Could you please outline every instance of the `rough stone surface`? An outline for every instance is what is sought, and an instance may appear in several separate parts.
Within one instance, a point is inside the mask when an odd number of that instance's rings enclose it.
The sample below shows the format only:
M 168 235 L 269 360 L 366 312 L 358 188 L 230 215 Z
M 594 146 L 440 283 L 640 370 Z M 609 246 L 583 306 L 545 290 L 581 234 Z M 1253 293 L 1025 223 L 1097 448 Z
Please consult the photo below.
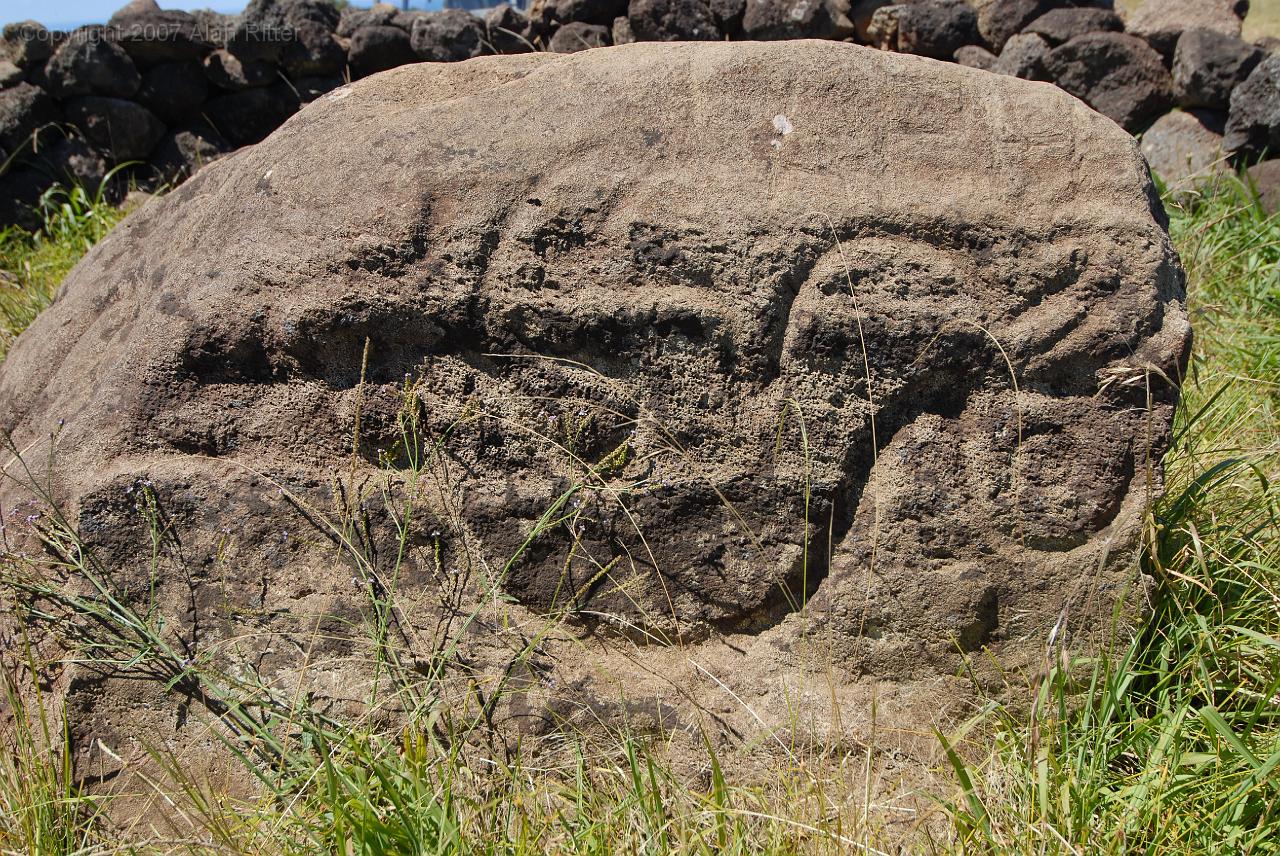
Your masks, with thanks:
M 884 50 L 927 56 L 937 59 L 951 59 L 959 48 L 979 41 L 976 15 L 972 7 L 962 0 L 926 0 L 928 1 L 886 6 L 878 9 L 873 16 L 868 32 L 870 42 Z
M 204 120 L 197 120 L 165 135 L 152 158 L 159 185 L 175 185 L 189 178 L 204 166 L 231 151 L 232 145 L 215 129 Z
M 769 40 L 806 38 L 831 39 L 847 37 L 853 33 L 853 25 L 848 16 L 848 0 L 747 0 L 742 23 L 743 32 L 748 39 Z
M 192 61 L 159 64 L 143 74 L 142 82 L 135 99 L 167 124 L 178 124 L 198 113 L 209 92 L 209 85 L 202 66 Z
M 628 9 L 628 19 L 635 38 L 641 41 L 664 41 L 719 40 L 724 36 L 719 28 L 717 18 L 708 0 L 631 0 Z
M 496 52 L 505 54 L 522 53 L 534 50 L 529 40 L 529 20 L 524 13 L 508 4 L 504 3 L 489 10 L 485 17 L 485 26 L 488 40 Z
M 611 26 L 616 17 L 627 15 L 628 0 L 533 0 L 529 5 L 528 13 L 532 35 L 548 38 L 559 25 L 574 22 Z
M 572 22 L 557 29 L 549 44 L 549 50 L 555 53 L 567 54 L 595 48 L 609 46 L 611 37 L 611 27 L 579 22 Z
M 828 42 L 636 44 L 560 57 L 547 53 L 406 66 L 319 98 L 264 143 L 223 158 L 165 197 L 148 203 L 88 254 L 0 367 L 0 428 L 37 464 L 60 420 L 53 480 L 90 547 L 112 574 L 148 567 L 147 525 L 133 502 L 144 479 L 196 574 L 161 573 L 154 603 L 194 649 L 238 663 L 242 656 L 284 693 L 300 679 L 318 700 L 364 696 L 370 655 L 359 640 L 366 595 L 351 584 L 355 571 L 280 489 L 313 508 L 336 508 L 335 483 L 347 484 L 379 574 L 392 562 L 393 527 L 380 490 L 395 502 L 414 490 L 407 563 L 396 577 L 410 639 L 445 630 L 472 669 L 459 679 L 482 681 L 538 633 L 538 678 L 502 705 L 524 705 L 522 722 L 547 723 L 539 712 L 625 696 L 748 733 L 867 704 L 916 728 L 962 705 L 970 680 L 999 685 L 1007 670 L 1037 669 L 1049 638 L 1083 646 L 1111 624 L 1115 602 L 1136 579 L 1134 558 L 1188 343 L 1182 276 L 1136 144 L 1111 122 L 1050 87 L 923 59 Z M 68 674 L 77 758 L 100 774 L 115 762 L 82 754 L 103 744 L 130 755 L 140 733 L 154 741 L 177 720 L 142 683 Z M 410 489 L 398 413 L 415 420 L 424 442 L 444 441 Z M 495 722 L 517 725 L 515 707 L 494 710 Z M 12 483 L 0 488 L 0 504 L 21 502 Z
M 1053 0 L 970 0 L 977 12 L 977 26 L 982 37 L 993 50 L 999 53 L 1010 38 L 1053 7 Z
M 228 49 L 243 60 L 277 62 L 292 76 L 297 77 L 340 73 L 345 63 L 345 54 L 334 35 L 341 17 L 335 5 L 325 0 L 252 0 L 241 15 L 241 23 L 228 42 Z
M 958 64 L 984 70 L 993 70 L 998 58 L 987 49 L 976 45 L 968 45 L 957 50 L 954 55 L 954 59 Z
M 160 140 L 165 129 L 161 120 L 140 104 L 128 100 L 93 96 L 82 96 L 68 101 L 65 106 L 66 118 L 78 127 L 90 141 L 110 154 L 115 162 L 145 159 Z
M 0 149 L 5 151 L 6 157 L 27 144 L 38 130 L 59 120 L 61 115 L 58 105 L 41 88 L 25 83 L 20 83 L 13 87 L 0 91 Z
M 1077 37 L 1051 51 L 1044 63 L 1050 80 L 1131 131 L 1136 131 L 1148 120 L 1166 110 L 1173 102 L 1172 81 L 1158 54 L 1142 40 L 1130 35 L 1117 33 L 1097 33 Z
M 204 57 L 203 64 L 205 74 L 210 83 L 219 88 L 230 91 L 237 91 L 271 84 L 280 78 L 274 66 L 265 62 L 243 61 L 227 50 L 217 50 Z
M 365 76 L 413 62 L 417 62 L 418 58 L 411 43 L 410 35 L 400 28 L 392 26 L 368 26 L 358 29 L 352 37 L 348 52 L 348 60 L 353 73 L 357 77 Z
M 200 60 L 213 46 L 206 38 L 198 20 L 189 13 L 174 10 L 167 11 L 125 7 L 109 20 L 113 38 L 125 51 L 140 69 L 163 63 Z
M 463 60 L 477 56 L 485 51 L 485 33 L 483 22 L 471 13 L 456 8 L 443 11 L 427 13 L 414 20 L 410 44 L 420 60 L 434 62 L 447 62 Z
M 40 23 L 33 21 L 24 21 L 4 24 L 0 49 L 5 57 L 21 68 L 30 68 L 44 62 L 51 56 L 53 49 L 53 40 L 48 30 Z
M 23 70 L 15 64 L 7 60 L 0 60 L 0 89 L 9 88 L 23 81 L 24 75 Z
M 997 61 L 991 70 L 998 73 L 1030 80 L 1047 80 L 1046 61 L 1050 52 L 1050 46 L 1041 36 L 1031 33 L 1014 35 L 1006 43 Z
M 1112 9 L 1086 8 L 1063 8 L 1053 9 L 1036 19 L 1025 28 L 1024 32 L 1037 34 L 1051 44 L 1056 46 L 1078 36 L 1094 32 L 1119 31 L 1124 30 L 1124 24 Z
M 1270 214 L 1275 214 L 1280 208 L 1280 160 L 1273 159 L 1260 162 L 1249 167 L 1247 171 L 1249 180 L 1264 210 Z
M 1189 191 L 1211 178 L 1231 173 L 1232 169 L 1226 159 L 1222 145 L 1225 115 L 1203 110 L 1175 110 L 1163 116 L 1141 135 L 1141 151 L 1155 173 L 1174 191 Z
M 1179 102 L 1184 106 L 1226 110 L 1229 105 L 1231 93 L 1235 87 L 1244 81 L 1265 55 L 1262 50 L 1236 37 L 1204 29 L 1185 30 L 1178 41 L 1173 60 L 1173 81 Z
M 379 3 L 367 8 L 361 8 L 349 5 L 342 10 L 336 31 L 337 36 L 348 38 L 352 37 L 356 31 L 364 27 L 375 26 L 394 26 L 396 17 L 400 10 L 396 5 L 385 3 Z
M 141 83 L 141 77 L 132 61 L 120 46 L 102 36 L 101 32 L 86 29 L 74 33 L 53 55 L 45 69 L 50 92 L 60 98 L 91 94 L 111 97 L 128 98 L 135 94 Z
M 1224 138 L 1224 147 L 1229 150 L 1255 154 L 1280 151 L 1280 55 L 1271 55 L 1261 62 L 1243 83 L 1232 92 L 1229 116 Z
M 1142 38 L 1165 57 L 1172 57 L 1180 34 L 1189 29 L 1207 29 L 1238 37 L 1241 33 L 1243 8 L 1247 8 L 1247 0 L 1146 0 L 1126 19 L 1126 31 Z
M 266 87 L 254 88 L 221 96 L 210 100 L 204 107 L 203 114 L 214 127 L 228 140 L 236 146 L 242 146 L 260 142 L 298 109 L 299 101 L 296 86 L 279 83 Z

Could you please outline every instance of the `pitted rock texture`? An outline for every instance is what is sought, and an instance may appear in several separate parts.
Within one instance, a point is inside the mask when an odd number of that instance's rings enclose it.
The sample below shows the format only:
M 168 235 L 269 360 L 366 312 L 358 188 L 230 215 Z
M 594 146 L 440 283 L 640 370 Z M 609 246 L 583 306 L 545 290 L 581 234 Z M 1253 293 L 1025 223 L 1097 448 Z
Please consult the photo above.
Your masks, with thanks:
M 445 476 L 420 482 L 429 511 L 412 521 L 402 591 L 428 605 L 444 583 L 419 547 L 438 543 L 445 578 L 457 582 L 463 555 L 478 556 L 527 621 L 552 612 L 597 638 L 635 638 L 711 645 L 726 636 L 748 655 L 724 680 L 754 682 L 806 633 L 830 640 L 842 679 L 953 676 L 964 651 L 990 647 L 1005 663 L 1035 659 L 1055 625 L 1086 635 L 1104 627 L 1134 572 L 1131 554 L 1143 508 L 1155 493 L 1188 338 L 1181 277 L 1141 155 L 1121 128 L 1053 87 L 829 41 L 778 43 L 674 43 L 409 66 L 341 88 L 307 107 L 262 144 L 219 161 L 134 215 L 85 258 L 0 368 L 0 419 L 35 461 L 61 418 L 55 477 L 91 541 L 121 566 L 147 543 L 128 539 L 126 486 L 149 478 L 197 567 L 233 530 L 240 553 L 215 595 L 172 594 L 175 628 L 191 620 L 190 603 L 243 603 L 283 637 L 310 632 L 304 616 L 360 609 L 350 569 L 277 493 L 277 484 L 323 508 L 331 486 L 379 478 L 378 459 L 405 475 L 397 413 L 407 407 L 441 449 Z M 373 511 L 366 516 L 369 544 L 388 544 L 391 522 Z M 210 605 L 198 633 L 235 635 L 237 619 L 215 620 Z

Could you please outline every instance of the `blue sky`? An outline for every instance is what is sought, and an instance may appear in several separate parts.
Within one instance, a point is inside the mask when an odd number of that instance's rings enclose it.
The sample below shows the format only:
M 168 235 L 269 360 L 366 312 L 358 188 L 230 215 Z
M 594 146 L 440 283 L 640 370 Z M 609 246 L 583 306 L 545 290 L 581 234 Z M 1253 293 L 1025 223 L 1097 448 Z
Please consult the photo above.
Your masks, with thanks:
M 0 24 L 20 20 L 33 19 L 51 27 L 60 28 L 94 22 L 105 22 L 115 10 L 124 5 L 129 0 L 0 0 Z M 224 12 L 239 12 L 249 0 L 157 0 L 162 8 L 190 10 L 208 8 Z M 412 0 L 411 7 L 422 7 L 426 5 L 425 0 Z M 369 6 L 371 2 L 358 2 L 352 5 Z
M 89 22 L 105 22 L 115 10 L 124 5 L 129 0 L 0 0 L 0 23 L 20 20 L 33 19 L 52 27 L 83 24 Z M 239 11 L 249 0 L 164 0 L 157 0 L 163 9 L 189 9 L 210 8 L 224 12 Z

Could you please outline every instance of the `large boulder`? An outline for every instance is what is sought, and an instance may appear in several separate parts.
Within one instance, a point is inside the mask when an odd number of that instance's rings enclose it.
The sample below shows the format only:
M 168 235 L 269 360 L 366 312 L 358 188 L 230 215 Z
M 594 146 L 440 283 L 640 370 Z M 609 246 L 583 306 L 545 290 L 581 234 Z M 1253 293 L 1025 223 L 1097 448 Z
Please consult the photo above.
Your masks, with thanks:
M 387 25 L 372 25 L 359 28 L 351 38 L 348 54 L 348 60 L 353 74 L 358 77 L 365 76 L 419 60 L 411 43 L 410 35 L 400 28 Z
M 1262 50 L 1234 36 L 1203 29 L 1192 29 L 1184 32 L 1178 40 L 1173 63 L 1173 81 L 1179 102 L 1184 106 L 1226 110 L 1229 106 L 1231 93 L 1237 85 L 1243 82 L 1265 56 Z
M 1232 170 L 1223 149 L 1224 115 L 1210 111 L 1194 110 L 1174 110 L 1159 119 L 1143 132 L 1141 139 L 1141 150 L 1152 170 L 1165 184 L 1167 189 L 1176 193 L 1193 191 L 1207 181 L 1230 174 Z
M 747 0 L 742 19 L 742 31 L 749 40 L 773 40 L 807 38 L 833 39 L 846 37 L 853 33 L 854 27 L 848 16 L 849 0 Z
M 977 26 L 983 38 L 992 49 L 998 53 L 1002 50 L 1007 40 L 1054 7 L 1054 0 L 970 0 L 971 5 L 977 10 Z
M 1047 41 L 1036 33 L 1023 33 L 1014 36 L 1007 40 L 996 62 L 991 69 L 993 72 L 1031 80 L 1045 80 L 1047 76 L 1046 63 L 1051 49 Z
M 166 134 L 153 152 L 150 162 L 156 174 L 156 184 L 163 186 L 177 185 L 192 176 L 201 168 L 231 151 L 232 146 L 218 131 L 202 119 L 197 119 Z
M 483 21 L 469 12 L 458 9 L 450 9 L 442 11 L 426 13 L 415 19 L 412 26 L 411 46 L 419 60 L 434 62 L 448 62 L 459 61 L 478 56 L 487 50 L 486 34 Z
M 632 33 L 637 41 L 719 40 L 723 37 L 716 14 L 709 0 L 631 0 L 628 7 L 628 18 Z
M 214 47 L 197 18 L 186 12 L 174 10 L 164 11 L 131 4 L 110 17 L 109 24 L 113 39 L 124 49 L 140 69 L 163 63 L 199 60 Z
M 487 41 L 497 53 L 509 54 L 529 52 L 534 49 L 529 39 L 529 20 L 524 13 L 508 4 L 504 3 L 489 9 L 484 18 Z
M 6 89 L 15 86 L 23 81 L 25 77 L 23 70 L 15 64 L 7 60 L 0 60 L 0 90 Z
M 826 41 L 639 44 L 567 55 L 544 53 L 403 66 L 320 97 L 262 143 L 211 164 L 166 197 L 148 203 L 87 255 L 0 366 L 0 426 L 62 502 L 96 561 L 196 656 L 239 674 L 252 667 L 283 697 L 360 698 L 375 680 L 361 626 L 370 601 L 394 593 L 405 662 L 437 670 L 433 638 L 466 660 L 457 685 L 486 685 L 535 645 L 538 671 L 513 695 L 494 695 L 493 722 L 565 702 L 608 713 L 600 698 L 670 706 L 683 721 L 756 733 L 881 704 L 881 719 L 915 727 L 963 706 L 973 679 L 991 687 L 1042 663 L 1046 645 L 1090 646 L 1115 625 L 1115 607 L 1140 579 L 1135 558 L 1149 501 L 1156 495 L 1189 336 L 1181 271 L 1135 141 L 1063 91 L 945 63 Z M 105 745 L 119 758 L 174 728 L 162 685 L 104 676 L 71 662 L 63 674 L 77 753 Z M 164 520 L 156 562 L 141 496 Z M 0 502 L 11 508 L 27 497 L 6 480 Z M 104 753 L 94 775 L 119 768 Z
M 938 59 L 952 59 L 959 48 L 979 42 L 976 14 L 972 7 L 962 0 L 922 0 L 915 2 L 882 7 L 875 12 L 868 29 L 868 41 L 881 49 L 926 56 Z
M 277 62 L 293 77 L 315 76 L 341 73 L 347 56 L 335 35 L 341 14 L 334 4 L 325 0 L 252 0 L 241 15 L 239 24 L 226 47 L 243 61 Z
M 196 61 L 163 63 L 152 67 L 143 74 L 142 83 L 136 95 L 136 100 L 166 123 L 171 125 L 181 123 L 198 113 L 209 92 L 209 84 L 202 66 Z
M 230 93 L 210 100 L 204 107 L 203 115 L 220 134 L 237 147 L 259 142 L 277 128 L 299 108 L 300 100 L 298 86 L 285 83 L 278 83 L 270 86 L 252 88 Z
M 533 27 L 534 35 L 549 35 L 558 25 L 576 22 L 609 26 L 616 18 L 627 14 L 628 0 L 533 0 L 529 5 L 528 17 Z
M 1095 33 L 1076 37 L 1051 51 L 1044 63 L 1048 77 L 1060 87 L 1078 97 L 1131 132 L 1138 130 L 1148 121 L 1172 106 L 1174 92 L 1171 78 L 1158 53 L 1139 38 L 1122 33 Z
M 1231 94 L 1229 115 L 1223 144 L 1228 150 L 1252 154 L 1275 153 L 1280 150 L 1280 54 L 1273 54 L 1261 62 Z
M 140 104 L 128 100 L 93 96 L 82 96 L 69 100 L 65 106 L 66 117 L 84 133 L 85 137 L 110 155 L 115 162 L 145 159 L 164 135 L 165 127 L 160 119 Z
M 203 59 L 203 69 L 209 83 L 221 89 L 233 92 L 256 87 L 269 85 L 279 80 L 279 71 L 272 63 L 261 61 L 244 61 L 224 48 L 211 53 Z
M 366 9 L 347 4 L 341 11 L 340 18 L 336 30 L 337 35 L 344 38 L 351 38 L 360 28 L 375 26 L 393 26 L 397 15 L 400 11 L 397 6 L 387 3 L 377 3 Z
M 1144 39 L 1165 57 L 1172 57 L 1177 41 L 1183 32 L 1190 29 L 1208 29 L 1232 36 L 1240 36 L 1244 11 L 1248 8 L 1248 0 L 1146 0 L 1127 18 L 1125 30 Z
M 85 28 L 74 33 L 58 48 L 45 67 L 45 74 L 51 93 L 60 98 L 68 98 L 78 95 L 94 95 L 123 98 L 132 97 L 141 84 L 141 76 L 127 53 L 100 30 Z
M 610 45 L 612 28 L 600 25 L 574 21 L 558 28 L 549 43 L 549 51 L 556 53 L 572 53 Z
M 20 68 L 34 68 L 48 59 L 52 54 L 55 44 L 53 34 L 37 21 L 23 21 L 5 24 L 0 39 L 0 55 L 12 62 Z
M 30 144 L 36 134 L 59 120 L 61 115 L 58 105 L 43 89 L 27 83 L 20 83 L 0 92 L 0 151 L 4 152 L 6 159 Z
M 1124 24 L 1118 15 L 1111 9 L 1087 7 L 1074 8 L 1065 7 L 1050 10 L 1033 21 L 1025 28 L 1024 32 L 1033 33 L 1042 37 L 1050 44 L 1056 46 L 1078 36 L 1096 32 L 1120 31 L 1124 29 Z

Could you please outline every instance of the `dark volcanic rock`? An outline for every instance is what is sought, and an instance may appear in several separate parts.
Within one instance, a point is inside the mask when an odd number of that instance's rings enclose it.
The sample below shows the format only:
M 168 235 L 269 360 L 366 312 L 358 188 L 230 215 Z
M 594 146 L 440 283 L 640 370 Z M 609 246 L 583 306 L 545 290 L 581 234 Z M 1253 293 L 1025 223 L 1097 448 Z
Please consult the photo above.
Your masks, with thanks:
M 991 70 L 998 73 L 1030 80 L 1046 80 L 1048 76 L 1046 62 L 1051 49 L 1048 44 L 1041 36 L 1031 33 L 1023 33 L 1011 37 L 1006 43 L 997 61 Z
M 198 62 L 187 62 L 165 63 L 153 67 L 143 74 L 142 84 L 137 93 L 136 100 L 166 123 L 177 124 L 197 113 L 208 95 L 209 85 L 202 67 Z
M 259 142 L 277 128 L 290 116 L 297 111 L 300 101 L 294 88 L 284 83 L 227 94 L 210 100 L 206 105 L 203 112 L 208 121 L 228 140 L 236 146 L 248 145 Z
M 369 8 L 360 8 L 349 5 L 342 9 L 336 31 L 337 35 L 346 38 L 351 38 L 360 28 L 375 26 L 394 26 L 396 17 L 400 10 L 397 6 L 387 3 L 378 3 Z
M 64 105 L 67 119 L 81 129 L 88 140 L 111 155 L 115 162 L 145 159 L 163 136 L 165 127 L 159 118 L 138 103 L 122 99 L 93 96 L 83 96 L 72 99 Z
M 1124 29 L 1123 22 L 1115 12 L 1109 9 L 1091 8 L 1063 8 L 1053 9 L 1036 19 L 1024 29 L 1024 32 L 1037 34 L 1042 37 L 1050 44 L 1056 46 L 1078 36 L 1094 32 L 1118 32 Z
M 1280 151 L 1280 55 L 1271 55 L 1262 61 L 1242 84 L 1231 93 L 1229 116 L 1224 137 L 1224 147 L 1228 150 L 1258 155 L 1267 152 L 1274 153 Z
M 358 29 L 352 37 L 348 53 L 348 60 L 354 76 L 361 77 L 406 64 L 420 61 L 411 43 L 409 34 L 395 26 L 367 26 Z
M 151 162 L 156 171 L 160 184 L 175 185 L 195 174 L 200 168 L 232 150 L 232 145 L 217 131 L 205 121 L 197 120 L 165 135 L 152 156 Z
M 227 50 L 218 50 L 208 55 L 203 62 L 203 67 L 207 80 L 218 88 L 230 91 L 237 91 L 271 84 L 279 81 L 279 72 L 272 64 L 265 62 L 243 61 Z
M 707 0 L 721 32 L 732 39 L 742 36 L 743 24 L 747 0 Z
M 557 29 L 549 44 L 550 51 L 562 54 L 609 46 L 611 38 L 611 28 L 600 25 L 577 22 L 572 22 Z
M 707 0 L 631 0 L 628 9 L 628 19 L 635 39 L 641 41 L 664 41 L 719 40 L 722 36 L 715 13 Z
M 1248 7 L 1248 0 L 1146 0 L 1127 17 L 1126 31 L 1145 40 L 1164 57 L 1172 58 L 1178 39 L 1184 31 L 1191 29 L 1206 29 L 1237 37 L 1241 34 L 1243 12 Z
M 920 55 L 940 59 L 951 59 L 960 47 L 978 42 L 977 17 L 972 7 L 962 0 L 922 0 L 918 2 L 881 7 L 875 12 L 868 30 L 868 36 L 872 43 L 883 50 Z
M 1051 51 L 1045 62 L 1047 74 L 1057 85 L 1081 99 L 1131 132 L 1139 129 L 1144 122 L 1167 110 L 1173 103 L 1172 81 L 1158 54 L 1142 40 L 1130 35 L 1118 33 L 1097 33 L 1077 37 Z
M 61 119 L 61 113 L 55 101 L 42 89 L 27 83 L 20 83 L 13 87 L 0 91 L 0 150 L 4 151 L 6 158 L 29 144 L 34 134 Z
M 847 5 L 836 0 L 747 0 L 742 25 L 744 36 L 754 40 L 775 40 L 805 38 L 834 39 L 843 38 L 853 33 L 853 26 L 846 14 Z
M 139 68 L 145 68 L 156 64 L 199 60 L 215 46 L 207 39 L 199 21 L 192 15 L 183 11 L 131 10 L 127 7 L 111 17 L 109 23 L 113 39 L 124 49 Z
M 975 45 L 968 45 L 957 50 L 954 55 L 954 60 L 961 65 L 992 71 L 999 58 L 985 48 Z
M 334 34 L 341 15 L 334 5 L 324 0 L 253 0 L 242 14 L 239 26 L 228 43 L 228 49 L 243 61 L 278 62 L 291 77 L 339 74 L 345 65 L 346 55 Z
M 87 94 L 126 98 L 133 96 L 141 85 L 141 77 L 131 59 L 120 46 L 105 38 L 101 30 L 84 29 L 72 34 L 55 52 L 44 69 L 51 94 L 61 98 Z
M 44 62 L 52 55 L 54 44 L 53 35 L 41 24 L 33 20 L 4 24 L 2 41 L 0 41 L 0 55 L 22 68 L 32 68 Z
M 982 38 L 993 51 L 1000 53 L 1008 39 L 1020 32 L 1029 24 L 1054 7 L 1054 0 L 970 0 L 977 11 L 977 26 Z
M 1141 139 L 1141 151 L 1154 172 L 1165 182 L 1168 189 L 1176 192 L 1191 191 L 1208 179 L 1228 174 L 1232 171 L 1226 160 L 1222 144 L 1225 114 L 1196 110 L 1174 110 L 1159 119 L 1143 132 Z
M 459 61 L 478 56 L 486 52 L 484 22 L 470 13 L 456 8 L 443 11 L 426 13 L 414 20 L 411 38 L 411 45 L 418 58 L 424 61 L 437 62 Z
M 1173 61 L 1173 82 L 1179 102 L 1185 106 L 1226 110 L 1229 106 L 1231 93 L 1235 87 L 1244 81 L 1265 55 L 1262 50 L 1236 37 L 1204 29 L 1185 30 L 1178 41 Z
M 628 0 L 533 0 L 529 6 L 528 16 L 533 34 L 539 36 L 548 36 L 558 25 L 577 22 L 611 26 L 614 19 L 627 14 Z
M 1079 652 L 1116 632 L 1116 600 L 1132 590 L 1151 498 L 1161 493 L 1161 468 L 1188 342 L 1182 273 L 1133 138 L 1062 91 L 943 63 L 822 41 L 779 43 L 644 43 L 568 56 L 545 53 L 404 66 L 357 82 L 130 216 L 68 275 L 59 296 L 0 362 L 0 426 L 39 468 L 58 443 L 51 483 L 108 579 L 229 670 L 254 668 L 286 699 L 313 693 L 317 707 L 366 696 L 374 647 L 360 628 L 371 593 L 351 583 L 357 567 L 300 508 L 333 510 L 334 524 L 360 525 L 362 560 L 391 580 L 411 630 L 450 627 L 459 648 L 461 690 L 509 674 L 511 655 L 537 633 L 540 676 L 521 692 L 535 706 L 548 686 L 679 705 L 679 716 L 750 735 L 816 719 L 875 679 L 876 697 L 919 698 L 935 713 L 940 696 L 1041 667 L 1050 634 Z M 141 680 L 97 682 L 69 663 L 67 713 L 78 761 L 112 729 L 179 750 L 196 739 L 168 703 L 138 704 Z M 143 479 L 162 510 L 185 572 L 150 574 L 151 532 L 133 499 Z M 321 618 L 351 628 L 320 674 L 308 669 Z M 12 509 L 28 496 L 6 479 L 0 503 Z
M 7 60 L 0 60 L 0 89 L 5 89 L 16 85 L 24 80 L 24 75 L 23 70 L 13 63 Z
M 485 17 L 485 26 L 488 42 L 497 53 L 512 54 L 528 52 L 534 49 L 529 40 L 529 20 L 521 11 L 516 9 L 509 4 L 503 3 L 489 10 Z

